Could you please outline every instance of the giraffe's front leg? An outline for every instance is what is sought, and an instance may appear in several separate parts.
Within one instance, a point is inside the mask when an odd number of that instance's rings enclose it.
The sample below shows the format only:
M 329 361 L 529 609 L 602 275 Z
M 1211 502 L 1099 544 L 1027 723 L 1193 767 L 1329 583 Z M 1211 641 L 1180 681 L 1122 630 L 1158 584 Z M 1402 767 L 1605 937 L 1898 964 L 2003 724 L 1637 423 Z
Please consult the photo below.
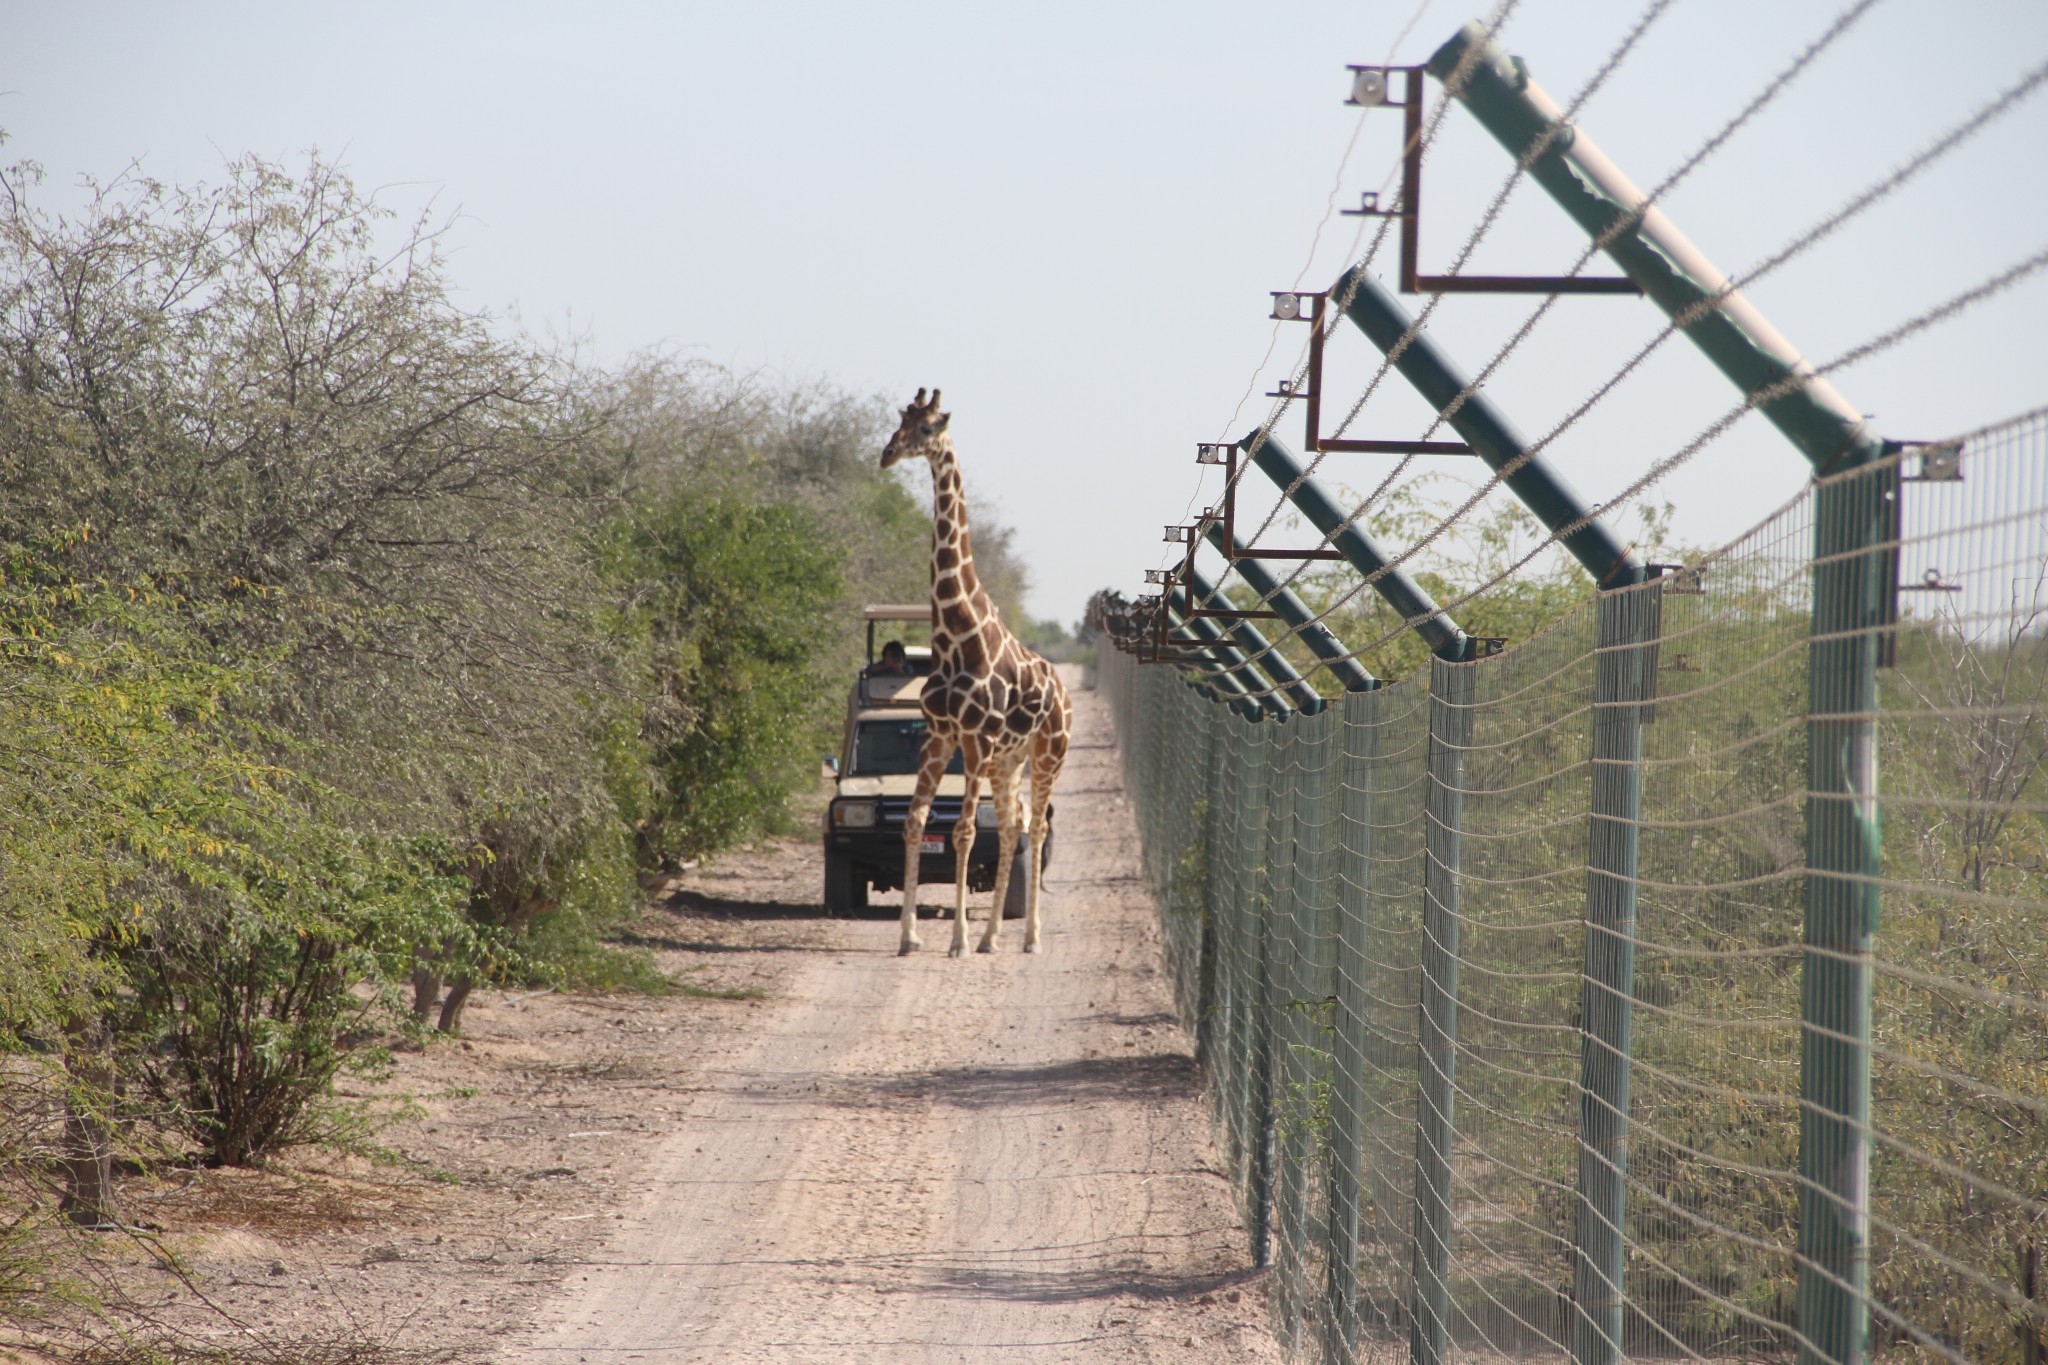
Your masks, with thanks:
M 1019 786 L 1022 762 L 1004 762 L 996 765 L 992 778 L 993 794 L 997 812 L 999 851 L 992 904 L 986 929 L 977 950 L 986 953 L 994 951 L 998 940 L 1011 877 L 1018 875 L 1013 858 L 1023 823 Z
M 965 789 L 959 817 L 952 834 L 956 858 L 956 903 L 949 956 L 959 957 L 965 953 L 969 864 L 975 833 L 984 755 L 980 744 L 970 737 L 961 743 L 965 776 Z
M 922 837 L 939 778 L 951 754 L 951 744 L 938 739 L 928 731 L 920 753 L 917 785 L 904 827 L 905 866 L 903 882 L 903 901 L 899 955 L 907 955 L 921 947 L 921 939 L 916 931 L 919 865 Z

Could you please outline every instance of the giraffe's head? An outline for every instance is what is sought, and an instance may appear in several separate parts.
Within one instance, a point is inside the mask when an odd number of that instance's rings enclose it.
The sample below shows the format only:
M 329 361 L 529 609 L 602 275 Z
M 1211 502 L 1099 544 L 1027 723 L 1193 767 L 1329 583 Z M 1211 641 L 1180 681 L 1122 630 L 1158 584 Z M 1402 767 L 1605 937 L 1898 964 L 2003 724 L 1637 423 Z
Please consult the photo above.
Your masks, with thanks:
M 905 458 L 916 457 L 931 459 L 947 446 L 946 433 L 951 414 L 939 410 L 940 391 L 934 387 L 927 402 L 924 389 L 920 388 L 911 404 L 902 409 L 899 427 L 889 440 L 881 457 L 881 466 L 886 468 Z

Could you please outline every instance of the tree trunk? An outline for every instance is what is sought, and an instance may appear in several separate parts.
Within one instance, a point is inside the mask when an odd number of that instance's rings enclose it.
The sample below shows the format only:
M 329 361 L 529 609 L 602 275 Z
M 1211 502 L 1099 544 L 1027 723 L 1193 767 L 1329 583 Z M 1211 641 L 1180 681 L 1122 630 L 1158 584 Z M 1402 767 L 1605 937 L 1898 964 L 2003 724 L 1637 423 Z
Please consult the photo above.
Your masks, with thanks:
M 444 1034 L 457 1034 L 460 1030 L 462 1013 L 473 986 L 473 979 L 466 975 L 455 977 L 450 983 L 447 996 L 442 1005 L 437 1028 Z
M 113 1098 L 114 1069 L 98 1024 L 75 1018 L 66 1025 L 65 1067 L 68 1081 L 62 1142 L 66 1189 L 59 1206 L 69 1222 L 88 1229 L 111 1230 L 120 1226 L 115 1200 L 111 1168 L 113 1132 L 108 1110 Z
M 417 1019 L 423 1023 L 429 1018 L 439 997 L 442 981 L 439 973 L 424 964 L 414 968 L 412 979 L 414 994 L 413 1011 Z

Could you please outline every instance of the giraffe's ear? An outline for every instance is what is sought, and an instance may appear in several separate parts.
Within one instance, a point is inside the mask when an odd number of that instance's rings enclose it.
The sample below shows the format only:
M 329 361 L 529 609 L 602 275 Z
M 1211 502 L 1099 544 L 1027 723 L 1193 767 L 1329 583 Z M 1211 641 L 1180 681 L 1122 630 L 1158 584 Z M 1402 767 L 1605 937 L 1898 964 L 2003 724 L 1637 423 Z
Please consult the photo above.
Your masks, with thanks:
M 947 429 L 950 421 L 951 412 L 939 412 L 936 416 L 934 431 L 943 431 Z

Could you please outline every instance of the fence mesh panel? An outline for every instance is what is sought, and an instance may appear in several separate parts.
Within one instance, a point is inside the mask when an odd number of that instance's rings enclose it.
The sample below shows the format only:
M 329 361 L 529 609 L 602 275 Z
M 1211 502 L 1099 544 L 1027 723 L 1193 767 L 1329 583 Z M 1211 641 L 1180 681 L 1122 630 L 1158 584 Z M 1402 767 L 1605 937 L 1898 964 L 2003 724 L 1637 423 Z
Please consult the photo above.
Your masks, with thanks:
M 1100 684 L 1110 695 L 1183 1021 L 1197 1039 L 1219 1135 L 1256 1258 L 1273 1265 L 1275 1332 L 1299 1359 L 1482 1357 L 1752 1359 L 1816 1350 L 1798 1310 L 1802 1189 L 1851 1208 L 1867 1189 L 1869 1354 L 1888 1360 L 2048 1363 L 2048 892 L 2048 424 L 2038 416 L 1843 476 L 1886 507 L 1895 535 L 1874 550 L 1902 588 L 1872 631 L 1882 662 L 1874 716 L 1876 738 L 1876 793 L 1808 793 L 1816 489 L 1685 571 L 1590 603 L 1498 657 L 1432 669 L 1289 720 L 1249 722 L 1165 669 L 1105 649 Z M 1812 991 L 1840 950 L 1808 943 L 1809 799 L 1863 802 L 1881 820 L 1880 895 L 1868 1037 L 1849 1038 L 1871 1068 L 1870 1160 L 1801 1184 L 1802 1053 L 1814 1036 Z M 1599 1255 L 1602 1172 L 1617 1183 L 1620 1286 Z M 1599 850 L 1621 829 L 1633 833 L 1633 873 Z M 1624 725 L 1630 748 L 1595 743 L 1599 725 Z

